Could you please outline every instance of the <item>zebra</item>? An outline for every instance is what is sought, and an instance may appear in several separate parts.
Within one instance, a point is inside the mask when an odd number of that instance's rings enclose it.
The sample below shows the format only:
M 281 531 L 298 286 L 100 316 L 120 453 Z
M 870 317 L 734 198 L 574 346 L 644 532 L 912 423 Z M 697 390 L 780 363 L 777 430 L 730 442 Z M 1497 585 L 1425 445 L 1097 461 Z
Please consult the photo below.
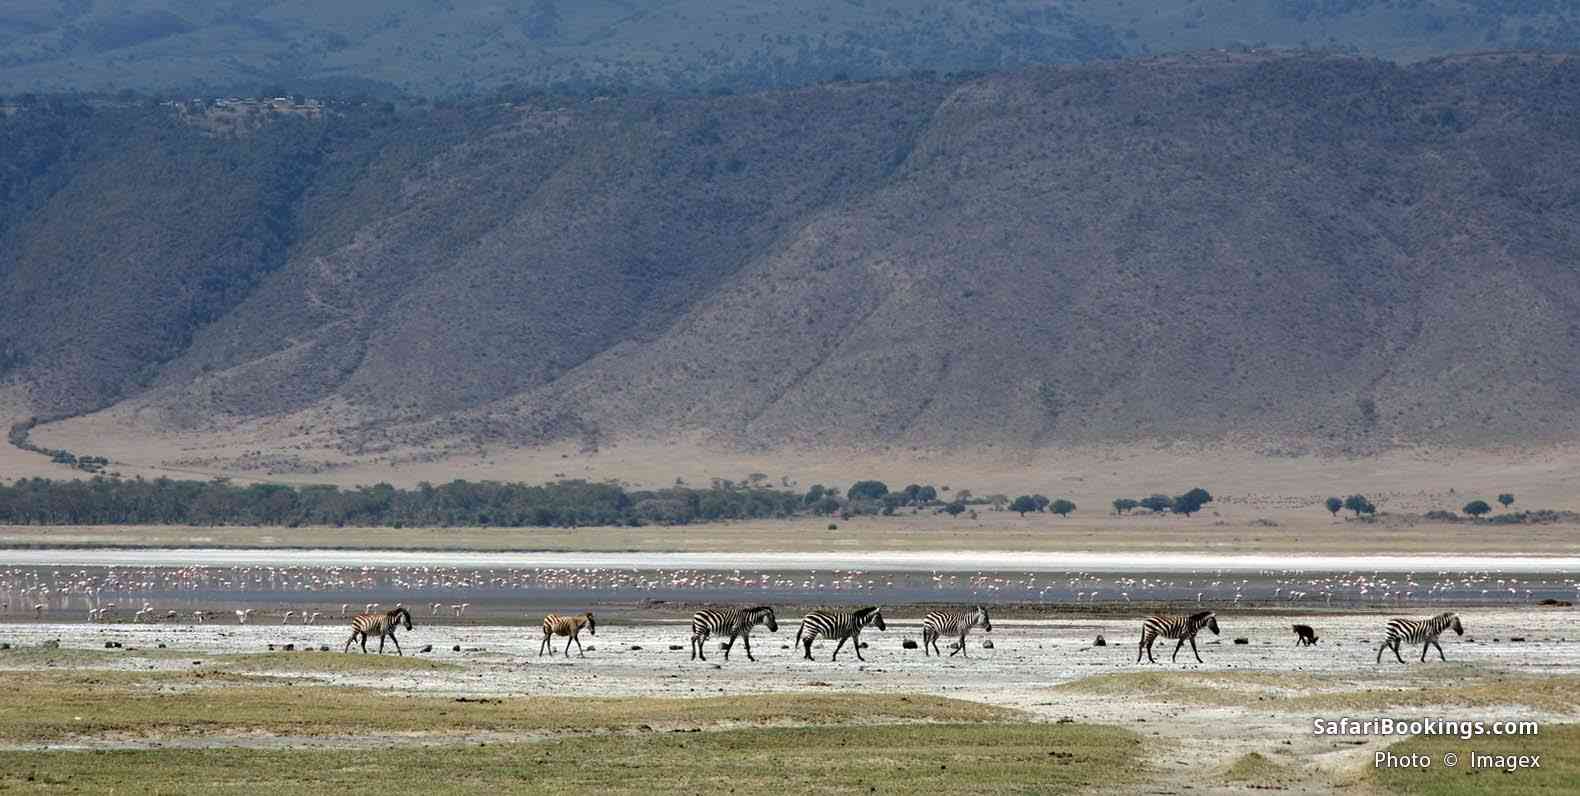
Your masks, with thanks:
M 579 634 L 584 626 L 592 636 L 596 636 L 596 622 L 591 611 L 583 614 L 570 617 L 563 617 L 556 614 L 547 614 L 542 621 L 543 639 L 540 648 L 539 657 L 547 649 L 552 657 L 551 638 L 556 635 L 569 637 L 563 654 L 568 658 L 569 647 L 573 641 L 577 645 L 580 657 L 585 657 L 579 638 Z
M 814 610 L 803 617 L 796 638 L 796 646 L 804 646 L 806 660 L 812 660 L 811 649 L 813 642 L 820 636 L 838 641 L 831 660 L 837 662 L 837 655 L 847 640 L 852 641 L 858 660 L 865 661 L 861 655 L 859 633 L 865 626 L 874 625 L 881 631 L 887 630 L 880 607 L 874 606 L 847 611 Z
M 1144 621 L 1136 663 L 1140 663 L 1143 651 L 1150 662 L 1157 663 L 1152 655 L 1152 645 L 1158 637 L 1178 640 L 1171 661 L 1177 661 L 1177 655 L 1183 645 L 1188 641 L 1198 662 L 1203 663 L 1196 646 L 1194 639 L 1202 627 L 1209 628 L 1214 635 L 1220 634 L 1214 611 L 1204 611 L 1195 613 L 1189 616 L 1155 615 Z
M 1458 635 L 1463 635 L 1464 631 L 1459 617 L 1454 612 L 1445 612 L 1429 619 L 1415 620 L 1397 618 L 1389 620 L 1387 624 L 1386 637 L 1378 651 L 1376 662 L 1380 664 L 1383 649 L 1391 649 L 1400 663 L 1405 663 L 1400 654 L 1400 646 L 1402 642 L 1423 643 L 1420 661 L 1424 663 L 1429 648 L 1436 647 L 1440 655 L 1440 660 L 1446 662 L 1442 648 L 1436 640 L 1443 631 L 1451 628 Z
M 402 624 L 408 631 L 413 628 L 412 619 L 409 611 L 401 606 L 384 613 L 367 613 L 359 614 L 351 620 L 352 633 L 345 645 L 343 652 L 349 652 L 349 647 L 360 637 L 362 653 L 367 653 L 366 648 L 368 637 L 375 634 L 379 636 L 379 649 L 377 653 L 382 654 L 386 637 L 395 644 L 398 654 L 404 656 L 395 633 Z
M 966 655 L 966 639 L 971 629 L 979 625 L 987 632 L 992 632 L 992 626 L 987 610 L 979 604 L 971 611 L 959 609 L 938 610 L 927 613 L 923 619 L 923 645 L 924 655 L 930 655 L 929 646 L 941 656 L 941 651 L 937 646 L 937 640 L 942 636 L 958 637 L 958 647 L 951 653 L 951 657 L 957 653 Z
M 766 624 L 770 632 L 777 632 L 778 626 L 773 608 L 766 606 L 746 608 L 710 608 L 697 611 L 692 618 L 692 633 L 691 637 L 692 659 L 706 659 L 703 653 L 704 643 L 710 635 L 729 636 L 729 640 L 724 645 L 724 657 L 727 661 L 729 654 L 738 636 L 742 639 L 749 660 L 755 661 L 750 648 L 749 633 L 754 626 Z

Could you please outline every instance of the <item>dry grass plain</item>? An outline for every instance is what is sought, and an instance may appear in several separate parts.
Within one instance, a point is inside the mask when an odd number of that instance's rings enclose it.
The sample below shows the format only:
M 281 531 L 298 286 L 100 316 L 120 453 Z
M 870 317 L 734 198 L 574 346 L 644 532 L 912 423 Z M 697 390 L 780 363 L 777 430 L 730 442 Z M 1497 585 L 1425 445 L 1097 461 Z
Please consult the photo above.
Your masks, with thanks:
M 1021 516 L 982 509 L 976 519 L 927 513 L 834 520 L 815 518 L 711 523 L 677 527 L 525 528 L 401 528 L 113 526 L 0 526 L 0 546 L 103 546 L 400 549 L 584 552 L 698 552 L 983 551 L 1162 553 L 1268 553 L 1361 555 L 1453 553 L 1463 555 L 1580 555 L 1580 528 L 1566 524 L 1504 526 L 1431 522 L 1355 522 L 1316 511 L 1285 519 L 1273 527 L 1224 519 L 1214 507 L 1192 518 L 1171 517 L 1079 515 L 1065 520 L 1049 514 Z

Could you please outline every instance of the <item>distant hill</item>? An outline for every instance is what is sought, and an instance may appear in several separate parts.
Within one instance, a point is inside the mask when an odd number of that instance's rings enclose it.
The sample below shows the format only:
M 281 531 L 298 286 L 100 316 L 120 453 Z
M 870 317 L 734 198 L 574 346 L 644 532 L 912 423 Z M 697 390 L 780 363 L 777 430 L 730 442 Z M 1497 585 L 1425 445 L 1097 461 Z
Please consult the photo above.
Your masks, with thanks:
M 1402 66 L 1353 58 L 1217 55 L 1009 72 L 979 77 L 842 83 L 740 96 L 331 109 L 322 122 L 283 117 L 239 138 L 216 137 L 158 105 L 36 103 L 0 120 L 0 378 L 25 390 L 36 415 L 125 407 L 151 429 L 222 429 L 309 412 L 351 452 L 451 441 L 508 445 L 686 437 L 757 449 L 791 446 L 1031 447 L 1181 437 L 1272 444 L 1284 439 L 1357 452 L 1410 441 L 1454 445 L 1575 439 L 1580 423 L 1580 133 L 1580 62 L 1513 53 Z
M 993 70 L 1212 48 L 1323 48 L 1398 60 L 1415 60 L 1471 50 L 1513 48 L 1580 49 L 1580 8 L 1561 0 L 1160 0 L 1150 2 L 993 0 L 921 3 L 904 0 L 786 0 L 770 3 L 720 3 L 701 0 L 389 0 L 192 2 L 183 0 L 10 0 L 0 7 L 0 93 L 65 91 L 260 92 L 474 95 L 513 85 L 538 90 L 745 90 L 800 85 L 846 76 L 859 79 L 903 75 L 916 70 Z

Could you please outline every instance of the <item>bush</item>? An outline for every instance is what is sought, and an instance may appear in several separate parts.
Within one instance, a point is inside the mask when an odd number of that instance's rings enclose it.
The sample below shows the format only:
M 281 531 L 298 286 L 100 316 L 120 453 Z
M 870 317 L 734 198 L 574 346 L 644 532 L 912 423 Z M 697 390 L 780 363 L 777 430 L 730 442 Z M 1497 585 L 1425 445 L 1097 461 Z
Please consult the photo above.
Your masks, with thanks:
M 1489 504 L 1482 500 L 1475 500 L 1466 504 L 1462 510 L 1465 514 L 1478 518 L 1481 516 L 1491 512 L 1491 508 Z
M 884 482 L 873 480 L 864 480 L 856 483 L 849 488 L 846 493 L 849 498 L 858 499 L 878 500 L 888 494 L 889 490 Z
M 1033 496 L 1023 495 L 1015 498 L 1009 507 L 1011 511 L 1018 512 L 1022 517 L 1029 512 L 1037 512 L 1042 510 Z
M 1052 501 L 1050 508 L 1052 512 L 1060 516 L 1067 516 L 1076 509 L 1076 505 L 1072 502 L 1063 498 Z
M 1168 511 L 1172 505 L 1172 499 L 1165 495 L 1159 494 L 1155 494 L 1138 501 L 1140 506 L 1154 512 L 1161 512 Z
M 1337 497 L 1329 497 L 1325 503 L 1325 507 L 1332 515 L 1336 516 L 1338 512 L 1344 508 L 1344 501 Z
M 957 516 L 966 510 L 964 503 L 960 501 L 956 501 L 948 504 L 944 507 L 944 511 L 953 516 Z
M 1349 510 L 1354 511 L 1357 517 L 1363 514 L 1376 514 L 1376 508 L 1364 495 L 1351 495 L 1343 502 L 1343 508 Z
M 1113 500 L 1112 504 L 1117 514 L 1123 515 L 1127 511 L 1137 508 L 1140 504 L 1137 500 L 1128 498 L 1118 498 Z

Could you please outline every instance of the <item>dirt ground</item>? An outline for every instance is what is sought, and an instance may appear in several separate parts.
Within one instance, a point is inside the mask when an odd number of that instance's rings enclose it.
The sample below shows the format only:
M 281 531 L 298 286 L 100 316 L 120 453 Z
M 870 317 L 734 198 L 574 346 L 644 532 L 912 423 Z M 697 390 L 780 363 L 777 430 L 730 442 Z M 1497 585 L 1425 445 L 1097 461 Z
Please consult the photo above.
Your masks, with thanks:
M 584 640 L 585 657 L 559 655 L 538 655 L 541 635 L 528 621 L 513 626 L 421 625 L 401 636 L 405 654 L 458 665 L 453 669 L 405 672 L 315 671 L 315 657 L 340 654 L 347 630 L 336 625 L 103 625 L 25 622 L 0 625 L 0 640 L 22 649 L 57 639 L 62 647 L 102 650 L 106 641 L 122 643 L 126 657 L 93 664 L 130 670 L 183 669 L 205 656 L 265 651 L 268 645 L 330 646 L 334 652 L 301 652 L 301 671 L 269 670 L 270 675 L 417 694 L 492 697 L 541 694 L 603 696 L 697 696 L 855 692 L 939 695 L 1019 709 L 1045 721 L 1066 720 L 1125 726 L 1147 737 L 1154 762 L 1183 764 L 1204 771 L 1224 768 L 1251 751 L 1306 773 L 1310 784 L 1292 789 L 1320 793 L 1352 776 L 1377 750 L 1401 737 L 1320 737 L 1311 732 L 1313 718 L 1369 717 L 1576 721 L 1574 702 L 1556 706 L 1522 694 L 1523 684 L 1580 674 L 1580 616 L 1573 609 L 1463 610 L 1466 635 L 1442 640 L 1448 662 L 1418 663 L 1419 648 L 1403 650 L 1408 664 L 1375 661 L 1384 618 L 1374 614 L 1306 616 L 1221 615 L 1222 636 L 1203 635 L 1198 665 L 1186 647 L 1172 663 L 1173 643 L 1160 640 L 1153 651 L 1160 663 L 1136 665 L 1139 619 L 1080 618 L 997 622 L 991 634 L 977 632 L 968 642 L 969 657 L 928 658 L 900 642 L 919 638 L 919 618 L 897 608 L 886 632 L 866 631 L 865 664 L 847 646 L 837 663 L 828 661 L 833 645 L 814 644 L 815 662 L 804 661 L 791 649 L 796 623 L 786 616 L 778 633 L 756 632 L 751 663 L 739 644 L 726 663 L 715 639 L 708 644 L 708 662 L 689 660 L 687 626 L 682 622 L 642 620 L 604 626 Z M 228 745 L 234 740 L 183 739 L 87 739 L 30 748 L 98 748 L 145 744 Z M 1456 684 L 1493 686 L 1495 696 L 1466 703 L 1419 694 L 1451 693 Z M 1293 647 L 1292 621 L 1313 624 L 1322 640 L 1314 647 Z M 131 651 L 156 649 L 160 643 L 181 656 L 144 657 Z M 0 668 L 15 668 L 0 651 Z

